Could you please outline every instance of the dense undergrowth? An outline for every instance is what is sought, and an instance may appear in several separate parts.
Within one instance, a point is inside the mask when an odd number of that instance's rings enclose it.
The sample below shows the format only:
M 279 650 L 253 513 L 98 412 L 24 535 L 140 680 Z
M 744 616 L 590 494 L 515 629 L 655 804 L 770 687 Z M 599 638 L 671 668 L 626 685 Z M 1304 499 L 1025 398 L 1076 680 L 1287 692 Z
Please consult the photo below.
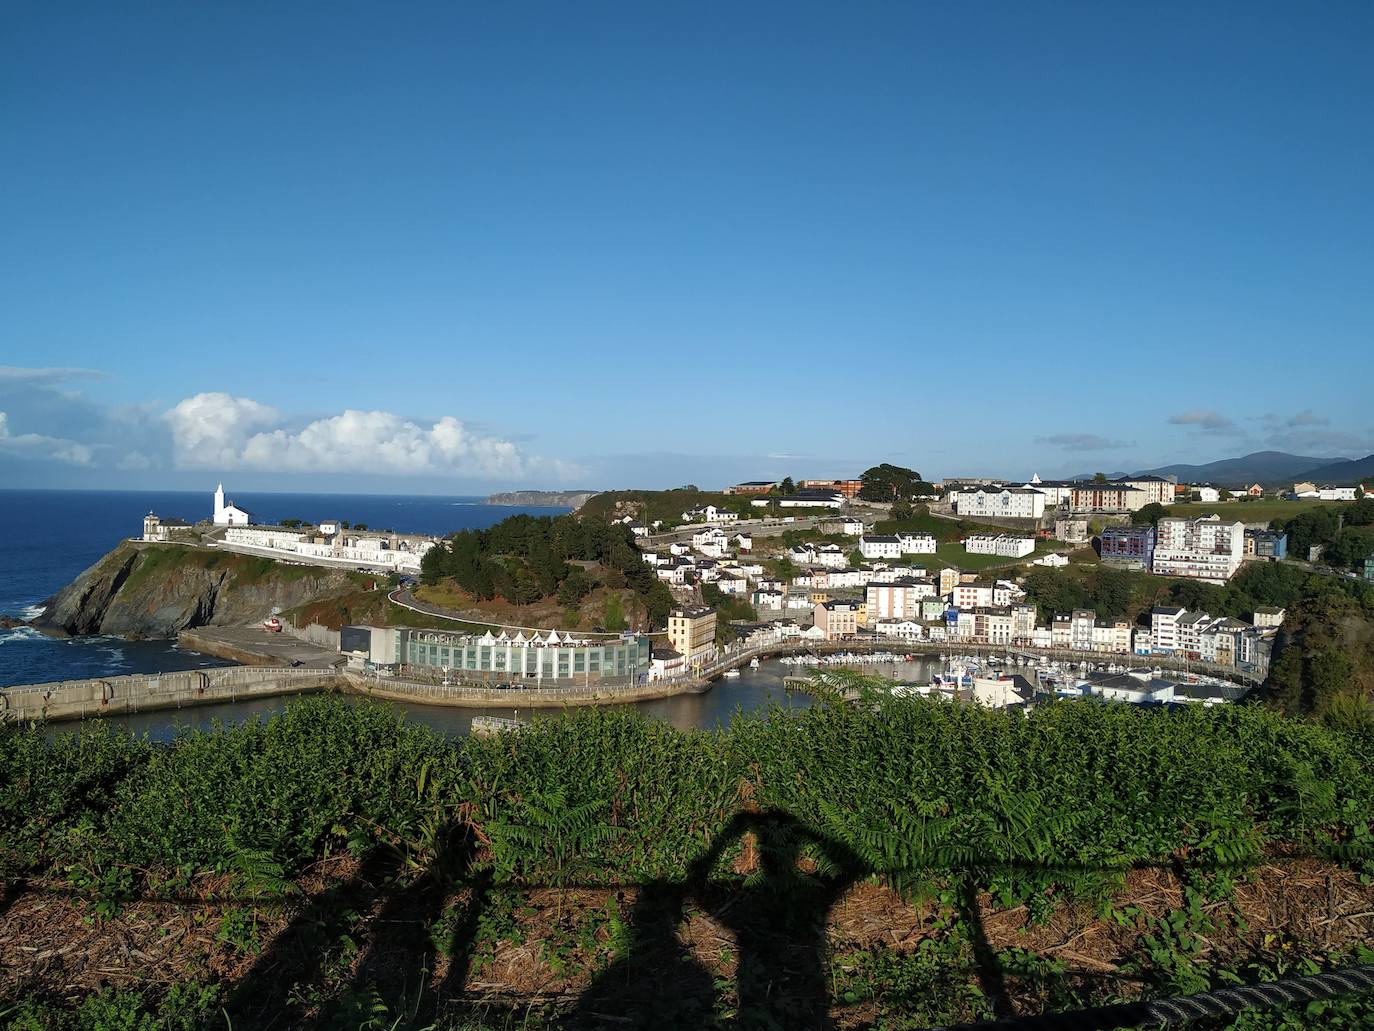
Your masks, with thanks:
M 1315 855 L 1365 872 L 1374 852 L 1374 734 L 1365 720 L 1326 726 L 1247 706 L 1161 712 L 1085 703 L 1050 704 L 1028 717 L 904 698 L 869 706 L 817 706 L 799 714 L 737 721 L 723 733 L 681 732 L 629 712 L 585 711 L 540 721 L 516 735 L 454 742 L 403 722 L 389 709 L 322 698 L 295 704 L 274 720 L 182 736 L 166 747 L 131 739 L 97 723 L 51 739 L 36 730 L 0 728 L 0 875 L 69 884 L 87 893 L 93 919 L 105 918 L 139 895 L 190 884 L 210 874 L 242 896 L 287 896 L 300 872 L 329 855 L 390 855 L 413 876 L 441 869 L 506 890 L 551 889 L 563 894 L 585 888 L 725 882 L 808 898 L 817 883 L 850 884 L 875 876 L 910 896 L 936 898 L 989 890 L 1003 905 L 1026 905 L 1034 917 L 1071 902 L 1110 910 L 1113 893 L 1132 870 L 1159 866 L 1214 892 L 1272 856 Z M 894 985 L 959 970 L 969 951 L 952 916 L 946 955 L 886 953 L 835 959 L 827 989 L 845 997 L 899 993 Z M 216 991 L 183 987 L 180 995 L 119 996 L 142 1015 L 110 1027 L 195 1027 Z M 60 1027 L 78 1011 L 29 1000 L 0 1017 L 0 1027 Z M 1160 970 L 1181 953 L 1189 916 L 1162 928 Z M 1187 961 L 1194 978 L 1164 978 L 1174 990 L 1211 983 Z M 1084 996 L 1067 990 L 1045 1004 L 1067 1006 Z M 948 988 L 957 997 L 969 985 L 955 976 Z M 110 999 L 92 995 L 79 1005 L 99 1008 Z M 1035 976 L 1054 977 L 1028 955 Z

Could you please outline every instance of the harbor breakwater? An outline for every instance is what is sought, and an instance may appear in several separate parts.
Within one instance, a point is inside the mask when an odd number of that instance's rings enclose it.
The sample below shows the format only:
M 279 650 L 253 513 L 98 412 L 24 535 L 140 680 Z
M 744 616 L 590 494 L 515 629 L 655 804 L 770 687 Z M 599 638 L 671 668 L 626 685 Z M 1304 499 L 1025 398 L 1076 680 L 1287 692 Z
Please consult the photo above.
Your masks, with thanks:
M 717 677 L 754 659 L 801 654 L 816 655 L 895 651 L 929 655 L 948 648 L 948 644 L 879 641 L 783 642 L 733 648 L 691 675 L 641 684 L 619 685 L 591 682 L 550 687 L 537 685 L 448 684 L 325 667 L 240 666 L 187 672 L 121 676 L 31 685 L 0 690 L 0 720 L 58 720 L 163 709 L 252 698 L 329 691 L 351 692 L 381 700 L 461 707 L 490 707 L 553 708 L 582 705 L 624 704 L 706 692 Z M 1125 656 L 1079 652 L 1038 652 L 1035 658 L 1096 662 L 1121 661 Z M 1191 663 L 1193 672 L 1224 676 L 1252 687 L 1259 679 L 1233 670 Z M 1004 654 L 1006 649 L 964 647 L 962 654 Z M 1152 656 L 1150 661 L 1170 669 L 1183 669 L 1185 663 Z M 1012 649 L 1019 654 L 1032 655 L 1024 649 Z

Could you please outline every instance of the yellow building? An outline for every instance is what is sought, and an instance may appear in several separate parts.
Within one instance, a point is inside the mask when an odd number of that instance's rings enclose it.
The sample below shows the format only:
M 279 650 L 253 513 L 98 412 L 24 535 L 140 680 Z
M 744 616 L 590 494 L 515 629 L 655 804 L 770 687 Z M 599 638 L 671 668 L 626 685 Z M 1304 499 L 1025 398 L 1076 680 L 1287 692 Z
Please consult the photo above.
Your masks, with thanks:
M 682 654 L 689 665 L 706 657 L 714 651 L 717 619 L 715 610 L 706 607 L 672 609 L 668 621 L 668 637 L 673 649 Z

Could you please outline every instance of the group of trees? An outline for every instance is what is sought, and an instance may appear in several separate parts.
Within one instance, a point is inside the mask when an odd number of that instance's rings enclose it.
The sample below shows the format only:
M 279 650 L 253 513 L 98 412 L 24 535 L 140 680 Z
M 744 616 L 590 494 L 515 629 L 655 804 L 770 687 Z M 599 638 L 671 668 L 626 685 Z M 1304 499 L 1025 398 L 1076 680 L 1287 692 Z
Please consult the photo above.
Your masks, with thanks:
M 1313 575 L 1306 580 L 1300 593 L 1286 605 L 1287 610 L 1271 662 L 1269 675 L 1261 690 L 1255 693 L 1255 700 L 1292 715 L 1328 716 L 1340 710 L 1367 713 L 1374 698 L 1374 590 L 1364 585 Z
M 1132 599 L 1132 577 L 1130 573 L 1105 567 L 1099 567 L 1086 577 L 1081 577 L 1056 568 L 1036 568 L 1026 576 L 1023 586 L 1027 593 L 1027 600 L 1036 605 L 1042 620 L 1080 608 L 1093 609 L 1099 619 L 1114 619 L 1129 616 Z
M 1323 546 L 1323 560 L 1334 566 L 1356 568 L 1363 565 L 1364 559 L 1374 553 L 1374 498 L 1364 498 L 1349 504 L 1309 509 L 1286 519 L 1275 519 L 1270 528 L 1287 533 L 1289 554 L 1294 558 L 1306 560 L 1311 546 Z
M 1140 525 L 1148 524 L 1156 527 L 1160 518 L 1168 514 L 1167 508 L 1158 502 L 1153 502 L 1130 514 L 1131 524 Z
M 933 486 L 924 480 L 919 473 L 911 469 L 884 463 L 867 470 L 861 474 L 861 487 L 858 495 L 860 499 L 875 502 L 910 502 L 920 497 L 935 493 Z
M 467 530 L 454 534 L 426 553 L 421 562 L 421 581 L 432 585 L 446 576 L 479 601 L 501 597 L 513 604 L 529 604 L 554 595 L 564 607 L 574 606 L 594 590 L 599 581 L 577 562 L 599 562 L 608 586 L 631 588 L 643 603 L 648 621 L 655 627 L 664 623 L 673 603 L 671 593 L 642 560 L 628 527 L 602 519 L 569 515 L 559 517 L 515 515 L 486 530 Z

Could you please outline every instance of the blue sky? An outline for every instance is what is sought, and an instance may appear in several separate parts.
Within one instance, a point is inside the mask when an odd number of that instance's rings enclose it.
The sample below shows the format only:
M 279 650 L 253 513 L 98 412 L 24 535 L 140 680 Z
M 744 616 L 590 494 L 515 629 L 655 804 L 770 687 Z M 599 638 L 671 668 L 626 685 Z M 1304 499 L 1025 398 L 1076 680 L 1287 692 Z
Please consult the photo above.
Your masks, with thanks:
M 470 491 L 517 486 L 667 486 L 779 475 L 846 475 L 887 460 L 928 474 L 1056 475 L 1221 458 L 1269 447 L 1322 457 L 1374 452 L 1374 190 L 1372 4 L 790 4 L 10 5 L 0 54 L 0 485 L 197 486 L 223 478 L 243 489 Z

